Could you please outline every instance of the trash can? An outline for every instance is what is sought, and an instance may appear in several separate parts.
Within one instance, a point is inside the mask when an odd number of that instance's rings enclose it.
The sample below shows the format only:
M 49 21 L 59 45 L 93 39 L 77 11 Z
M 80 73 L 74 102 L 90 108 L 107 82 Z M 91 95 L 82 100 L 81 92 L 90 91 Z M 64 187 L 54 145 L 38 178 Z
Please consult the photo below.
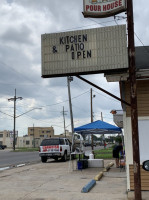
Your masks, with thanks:
M 89 159 L 94 159 L 94 155 L 93 154 L 89 154 Z
M 82 170 L 83 168 L 83 162 L 78 160 L 77 163 L 78 170 Z
M 88 168 L 88 159 L 83 159 L 79 160 L 82 162 L 82 169 L 84 169 Z

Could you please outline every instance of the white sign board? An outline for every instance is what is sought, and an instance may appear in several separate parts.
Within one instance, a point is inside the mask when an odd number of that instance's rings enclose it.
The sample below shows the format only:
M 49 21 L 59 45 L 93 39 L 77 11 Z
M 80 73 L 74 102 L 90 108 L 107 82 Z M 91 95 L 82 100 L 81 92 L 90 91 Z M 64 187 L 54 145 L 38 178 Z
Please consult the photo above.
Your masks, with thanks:
M 112 16 L 118 14 L 118 13 L 126 11 L 126 0 L 84 0 L 84 13 L 83 11 L 84 17 L 97 17 L 99 18 Z
M 126 33 L 126 25 L 121 25 L 119 26 L 115 26 L 100 28 L 91 29 L 75 31 L 59 33 L 51 34 L 44 34 L 41 36 L 42 54 L 42 76 L 43 78 L 63 76 L 85 74 L 101 73 L 105 72 L 109 70 L 116 70 L 126 68 L 128 68 L 127 40 Z

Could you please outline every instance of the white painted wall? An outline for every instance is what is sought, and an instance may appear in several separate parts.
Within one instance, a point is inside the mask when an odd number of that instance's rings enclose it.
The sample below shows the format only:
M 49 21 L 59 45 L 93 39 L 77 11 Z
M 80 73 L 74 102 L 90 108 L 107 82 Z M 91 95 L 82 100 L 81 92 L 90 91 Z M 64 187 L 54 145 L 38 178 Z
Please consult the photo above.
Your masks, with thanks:
M 123 115 L 123 119 L 124 135 L 125 150 L 126 160 L 126 167 L 127 183 L 127 190 L 130 190 L 130 186 L 129 171 L 129 164 L 132 164 L 133 163 L 132 150 L 132 140 L 131 125 L 131 118 L 127 117 L 126 116 L 126 112 L 124 112 Z
M 132 140 L 132 134 L 131 123 L 131 119 L 130 117 L 126 117 L 126 113 L 125 111 L 123 115 L 124 133 L 125 150 L 126 160 L 126 166 L 127 182 L 127 190 L 130 190 L 130 186 L 129 169 L 128 171 L 129 167 L 127 167 L 131 164 L 133 164 L 133 157 Z M 139 137 L 140 156 L 140 163 L 141 165 L 144 160 L 149 160 L 149 124 L 149 117 L 139 117 L 138 119 Z
M 149 160 L 149 119 L 139 119 L 138 125 L 139 127 L 139 138 L 140 154 L 140 163 L 142 164 L 143 161 L 148 160 Z

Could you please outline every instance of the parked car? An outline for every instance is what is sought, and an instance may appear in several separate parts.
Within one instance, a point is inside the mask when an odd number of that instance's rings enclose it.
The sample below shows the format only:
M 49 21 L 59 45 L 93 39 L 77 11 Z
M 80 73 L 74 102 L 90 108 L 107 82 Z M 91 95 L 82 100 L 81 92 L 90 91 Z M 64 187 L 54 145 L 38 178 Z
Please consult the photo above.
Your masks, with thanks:
M 41 157 L 41 161 L 44 162 L 46 162 L 48 158 L 52 158 L 56 160 L 58 160 L 58 158 L 60 158 L 64 161 L 66 161 L 68 156 L 72 155 L 71 154 L 71 142 L 66 138 L 48 138 L 50 139 L 45 139 L 41 142 L 39 152 L 39 156 Z
M 7 146 L 5 145 L 0 145 L 0 149 L 4 150 Z
M 92 143 L 85 142 L 84 145 L 85 147 L 90 146 L 92 146 Z M 93 143 L 93 146 L 96 146 L 96 143 Z

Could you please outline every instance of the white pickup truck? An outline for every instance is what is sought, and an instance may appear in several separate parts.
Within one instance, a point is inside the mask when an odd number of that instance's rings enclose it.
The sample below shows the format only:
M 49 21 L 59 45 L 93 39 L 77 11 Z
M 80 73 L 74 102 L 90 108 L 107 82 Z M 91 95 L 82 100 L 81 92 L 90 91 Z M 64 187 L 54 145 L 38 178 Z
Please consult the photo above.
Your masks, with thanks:
M 66 161 L 68 156 L 72 155 L 71 154 L 71 142 L 66 138 L 47 138 L 49 139 L 45 139 L 41 142 L 39 152 L 39 156 L 41 157 L 41 161 L 44 162 L 46 162 L 48 158 L 52 158 L 56 160 L 58 160 L 58 158 L 62 158 L 64 162 L 65 161 Z

